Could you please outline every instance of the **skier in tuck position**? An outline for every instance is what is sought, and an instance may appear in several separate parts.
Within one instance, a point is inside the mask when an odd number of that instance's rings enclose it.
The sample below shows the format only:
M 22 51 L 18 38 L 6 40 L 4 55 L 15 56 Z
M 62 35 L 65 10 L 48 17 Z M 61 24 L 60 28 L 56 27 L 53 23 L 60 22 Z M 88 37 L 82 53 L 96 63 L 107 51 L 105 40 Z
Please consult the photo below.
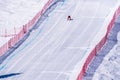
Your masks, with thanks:
M 68 22 L 69 21 L 73 20 L 70 15 L 67 17 Z

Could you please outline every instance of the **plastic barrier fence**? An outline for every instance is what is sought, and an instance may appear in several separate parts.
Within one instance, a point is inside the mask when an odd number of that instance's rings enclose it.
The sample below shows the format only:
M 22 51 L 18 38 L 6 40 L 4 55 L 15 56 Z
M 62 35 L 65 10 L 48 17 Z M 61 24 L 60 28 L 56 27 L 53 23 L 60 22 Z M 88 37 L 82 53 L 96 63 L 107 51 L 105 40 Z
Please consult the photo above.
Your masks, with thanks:
M 111 21 L 108 26 L 107 31 L 105 35 L 102 39 L 95 47 L 91 52 L 87 58 L 85 62 L 79 75 L 78 74 L 77 80 L 82 80 L 83 77 L 87 69 L 87 68 L 89 65 L 91 61 L 96 55 L 98 51 L 102 48 L 105 43 L 107 39 L 107 37 L 110 32 L 112 27 L 113 27 L 115 20 L 118 16 L 120 13 L 120 6 L 115 12 Z
M 25 33 L 29 31 L 38 20 L 48 8 L 51 4 L 53 1 L 54 0 L 49 0 L 42 9 L 42 10 L 35 15 L 35 17 L 26 24 L 21 27 L 23 27 L 21 31 L 20 29 L 20 32 L 13 37 L 5 44 L 1 47 L 0 48 L 0 56 L 1 56 L 8 50 L 16 44 L 25 34 Z

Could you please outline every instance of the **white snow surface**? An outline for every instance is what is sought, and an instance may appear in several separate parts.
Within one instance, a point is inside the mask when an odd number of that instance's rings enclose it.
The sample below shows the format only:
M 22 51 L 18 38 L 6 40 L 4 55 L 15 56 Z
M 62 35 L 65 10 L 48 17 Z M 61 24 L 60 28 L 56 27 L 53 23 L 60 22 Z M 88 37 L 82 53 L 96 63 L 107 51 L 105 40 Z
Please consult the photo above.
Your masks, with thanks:
M 29 22 L 43 7 L 47 2 L 49 0 L 0 0 L 0 46 L 1 46 L 7 42 L 13 35 L 18 33 L 21 29 L 23 25 Z M 4 37 L 6 35 L 12 35 L 8 37 L 6 37 L 8 38 Z
M 108 27 L 103 26 L 105 20 L 112 11 L 116 4 L 115 0 L 110 2 L 109 0 L 65 0 L 65 3 L 60 3 L 55 9 L 55 10 L 50 13 L 48 18 L 44 21 L 38 29 L 31 33 L 31 34 L 27 40 L 17 49 L 0 65 L 0 75 L 2 75 L 14 73 L 23 73 L 19 75 L 6 78 L 5 80 L 75 80 L 79 73 L 75 74 L 73 70 L 80 72 L 80 68 L 76 70 L 76 66 L 80 63 L 82 63 L 79 67 L 83 65 L 84 63 L 85 62 L 81 62 L 85 56 L 89 54 L 88 50 L 89 51 L 92 50 L 91 43 L 93 47 L 97 44 L 93 44 L 95 39 L 97 39 L 101 36 L 97 37 L 96 37 L 101 29 L 105 29 Z M 71 21 L 67 21 L 67 16 L 70 15 L 74 19 Z M 69 77 L 74 74 L 76 75 L 73 77 Z

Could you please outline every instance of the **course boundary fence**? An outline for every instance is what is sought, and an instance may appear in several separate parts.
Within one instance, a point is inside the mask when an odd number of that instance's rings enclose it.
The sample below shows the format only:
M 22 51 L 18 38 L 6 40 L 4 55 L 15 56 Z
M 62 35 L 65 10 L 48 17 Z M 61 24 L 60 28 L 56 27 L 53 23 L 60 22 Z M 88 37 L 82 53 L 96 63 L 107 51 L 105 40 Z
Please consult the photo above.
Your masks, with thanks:
M 6 52 L 12 47 L 14 47 L 15 44 L 24 37 L 24 36 L 35 24 L 39 19 L 45 12 L 50 6 L 54 0 L 49 0 L 39 12 L 34 16 L 32 20 L 29 21 L 29 22 L 22 26 L 22 28 L 19 33 L 14 35 L 9 41 L 2 46 L 0 48 L 0 56 L 1 56 Z
M 109 24 L 107 28 L 107 31 L 105 35 L 101 40 L 93 49 L 90 53 L 85 61 L 85 62 L 78 76 L 77 75 L 77 80 L 82 80 L 83 77 L 89 65 L 92 60 L 97 54 L 98 50 L 99 52 L 100 50 L 106 42 L 108 38 L 108 36 L 112 28 L 117 17 L 119 16 L 120 12 L 120 5 L 117 10 L 115 12 L 112 18 L 112 19 Z

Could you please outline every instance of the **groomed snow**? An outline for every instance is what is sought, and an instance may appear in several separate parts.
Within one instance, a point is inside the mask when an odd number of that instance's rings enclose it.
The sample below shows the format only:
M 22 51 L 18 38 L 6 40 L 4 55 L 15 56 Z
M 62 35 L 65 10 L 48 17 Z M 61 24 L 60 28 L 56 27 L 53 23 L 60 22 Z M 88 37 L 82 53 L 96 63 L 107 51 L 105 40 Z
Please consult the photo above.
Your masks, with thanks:
M 102 27 L 106 28 L 103 26 L 105 19 L 109 14 L 114 6 L 115 6 L 114 1 L 109 3 L 111 4 L 109 6 L 108 4 L 109 0 L 104 0 L 106 1 L 100 0 L 66 0 L 64 4 L 62 3 L 58 4 L 58 6 L 50 13 L 45 21 L 40 25 L 38 29 L 31 33 L 27 40 L 9 56 L 0 66 L 0 75 L 6 74 L 17 73 L 23 73 L 20 75 L 6 78 L 8 79 L 6 80 L 69 80 L 67 79 L 75 80 L 78 75 L 78 72 L 77 75 L 74 71 L 80 72 L 80 69 L 76 69 L 77 64 L 81 63 L 80 68 L 84 63 L 82 61 L 84 57 L 90 53 L 88 52 L 92 50 L 91 45 L 93 46 L 97 45 L 95 44 L 93 45 L 92 43 L 97 35 L 101 29 Z M 68 15 L 72 15 L 73 21 L 67 21 L 67 19 L 66 19 Z M 74 74 L 76 74 L 72 77 L 70 77 Z M 97 39 L 99 38 L 98 36 Z

